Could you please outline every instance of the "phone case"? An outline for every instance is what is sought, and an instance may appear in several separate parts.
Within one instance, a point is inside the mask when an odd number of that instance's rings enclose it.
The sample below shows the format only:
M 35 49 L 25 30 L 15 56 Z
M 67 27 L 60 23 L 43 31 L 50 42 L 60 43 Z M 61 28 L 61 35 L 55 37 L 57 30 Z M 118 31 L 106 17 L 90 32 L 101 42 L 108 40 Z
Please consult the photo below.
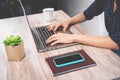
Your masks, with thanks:
M 74 54 L 69 54 L 57 57 L 53 58 L 53 61 L 56 67 L 58 67 L 58 68 L 67 66 L 79 63 L 85 61 L 85 58 L 79 53 L 72 53 Z M 82 58 L 82 59 L 69 62 L 57 65 L 55 61 L 55 59 L 62 58 L 67 56 L 71 56 L 76 54 L 79 54 Z

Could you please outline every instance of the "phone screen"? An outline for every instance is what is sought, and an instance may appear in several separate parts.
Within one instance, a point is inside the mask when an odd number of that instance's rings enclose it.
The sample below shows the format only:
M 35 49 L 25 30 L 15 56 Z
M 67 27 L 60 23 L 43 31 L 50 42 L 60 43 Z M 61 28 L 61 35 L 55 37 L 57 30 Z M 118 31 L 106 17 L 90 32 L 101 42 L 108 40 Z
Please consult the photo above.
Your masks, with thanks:
M 81 62 L 82 62 L 86 59 L 79 53 L 73 53 L 75 54 L 70 54 L 62 56 L 55 58 L 54 57 L 54 62 L 56 66 L 57 67 L 61 67 L 73 64 Z

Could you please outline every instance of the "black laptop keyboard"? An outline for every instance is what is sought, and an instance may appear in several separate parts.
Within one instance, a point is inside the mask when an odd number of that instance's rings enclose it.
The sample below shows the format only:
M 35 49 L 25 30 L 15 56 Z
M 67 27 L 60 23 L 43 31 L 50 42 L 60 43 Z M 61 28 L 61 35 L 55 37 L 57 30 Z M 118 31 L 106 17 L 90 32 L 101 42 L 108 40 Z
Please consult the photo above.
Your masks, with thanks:
M 56 33 L 55 32 L 51 30 L 52 31 L 48 31 L 47 27 L 37 27 L 36 30 L 38 34 L 38 35 L 40 38 L 44 47 L 49 47 L 50 45 L 51 44 L 46 44 L 46 40 L 52 35 Z

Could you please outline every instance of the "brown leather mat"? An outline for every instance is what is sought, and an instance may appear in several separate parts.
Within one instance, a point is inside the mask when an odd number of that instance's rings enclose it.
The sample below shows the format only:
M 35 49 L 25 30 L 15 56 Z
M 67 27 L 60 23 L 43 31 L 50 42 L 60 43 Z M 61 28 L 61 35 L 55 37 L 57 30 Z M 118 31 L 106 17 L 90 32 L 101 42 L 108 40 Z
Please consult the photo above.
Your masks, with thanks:
M 82 55 L 85 59 L 85 61 L 84 62 L 71 65 L 59 68 L 56 67 L 53 61 L 53 58 L 58 57 L 56 56 L 52 57 L 46 58 L 46 60 L 53 73 L 54 76 L 60 75 L 66 73 L 77 70 L 89 67 L 93 66 L 97 65 L 96 64 L 87 54 L 84 50 L 78 50 L 80 51 L 76 51 L 68 53 L 67 53 L 60 55 L 57 56 L 61 56 L 62 56 L 66 54 L 73 54 L 77 52 L 79 52 L 81 55 L 82 53 Z

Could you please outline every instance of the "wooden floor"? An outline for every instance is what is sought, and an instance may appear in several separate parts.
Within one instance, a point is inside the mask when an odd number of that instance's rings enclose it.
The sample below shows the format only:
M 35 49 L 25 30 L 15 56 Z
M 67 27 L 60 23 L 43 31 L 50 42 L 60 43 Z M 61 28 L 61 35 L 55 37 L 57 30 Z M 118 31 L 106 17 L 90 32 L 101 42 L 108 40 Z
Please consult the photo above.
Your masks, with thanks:
M 23 17 L 18 17 L 6 19 L 1 19 L 0 22 L 0 28 L 1 26 L 0 33 L 0 75 L 0 80 L 111 80 L 115 78 L 120 77 L 120 57 L 119 57 L 112 52 L 111 50 L 107 49 L 98 48 L 90 46 L 80 44 L 78 45 L 65 48 L 59 49 L 54 50 L 41 53 L 38 53 L 32 36 L 30 29 L 26 21 L 25 17 L 21 16 Z M 52 72 L 47 63 L 45 60 L 45 58 L 49 57 L 54 56 L 68 52 L 77 50 L 81 50 L 79 49 L 84 49 L 93 60 L 95 61 L 97 65 L 93 67 L 91 67 L 84 69 L 72 72 L 54 77 L 53 76 Z M 8 61 L 4 46 L 2 42 L 7 36 L 11 35 L 15 34 L 19 35 L 23 38 L 24 42 L 25 52 L 26 50 L 26 55 L 22 61 L 18 62 L 12 61 Z M 39 14 L 29 15 L 28 18 L 30 22 L 31 27 L 49 24 L 53 23 L 57 21 L 61 21 L 65 20 L 69 18 L 63 11 L 56 11 L 55 16 L 55 20 L 51 22 L 44 22 L 44 20 L 42 18 L 42 14 Z M 84 29 L 77 24 L 75 26 L 70 29 L 75 33 L 79 33 L 87 35 L 89 35 L 83 30 Z

